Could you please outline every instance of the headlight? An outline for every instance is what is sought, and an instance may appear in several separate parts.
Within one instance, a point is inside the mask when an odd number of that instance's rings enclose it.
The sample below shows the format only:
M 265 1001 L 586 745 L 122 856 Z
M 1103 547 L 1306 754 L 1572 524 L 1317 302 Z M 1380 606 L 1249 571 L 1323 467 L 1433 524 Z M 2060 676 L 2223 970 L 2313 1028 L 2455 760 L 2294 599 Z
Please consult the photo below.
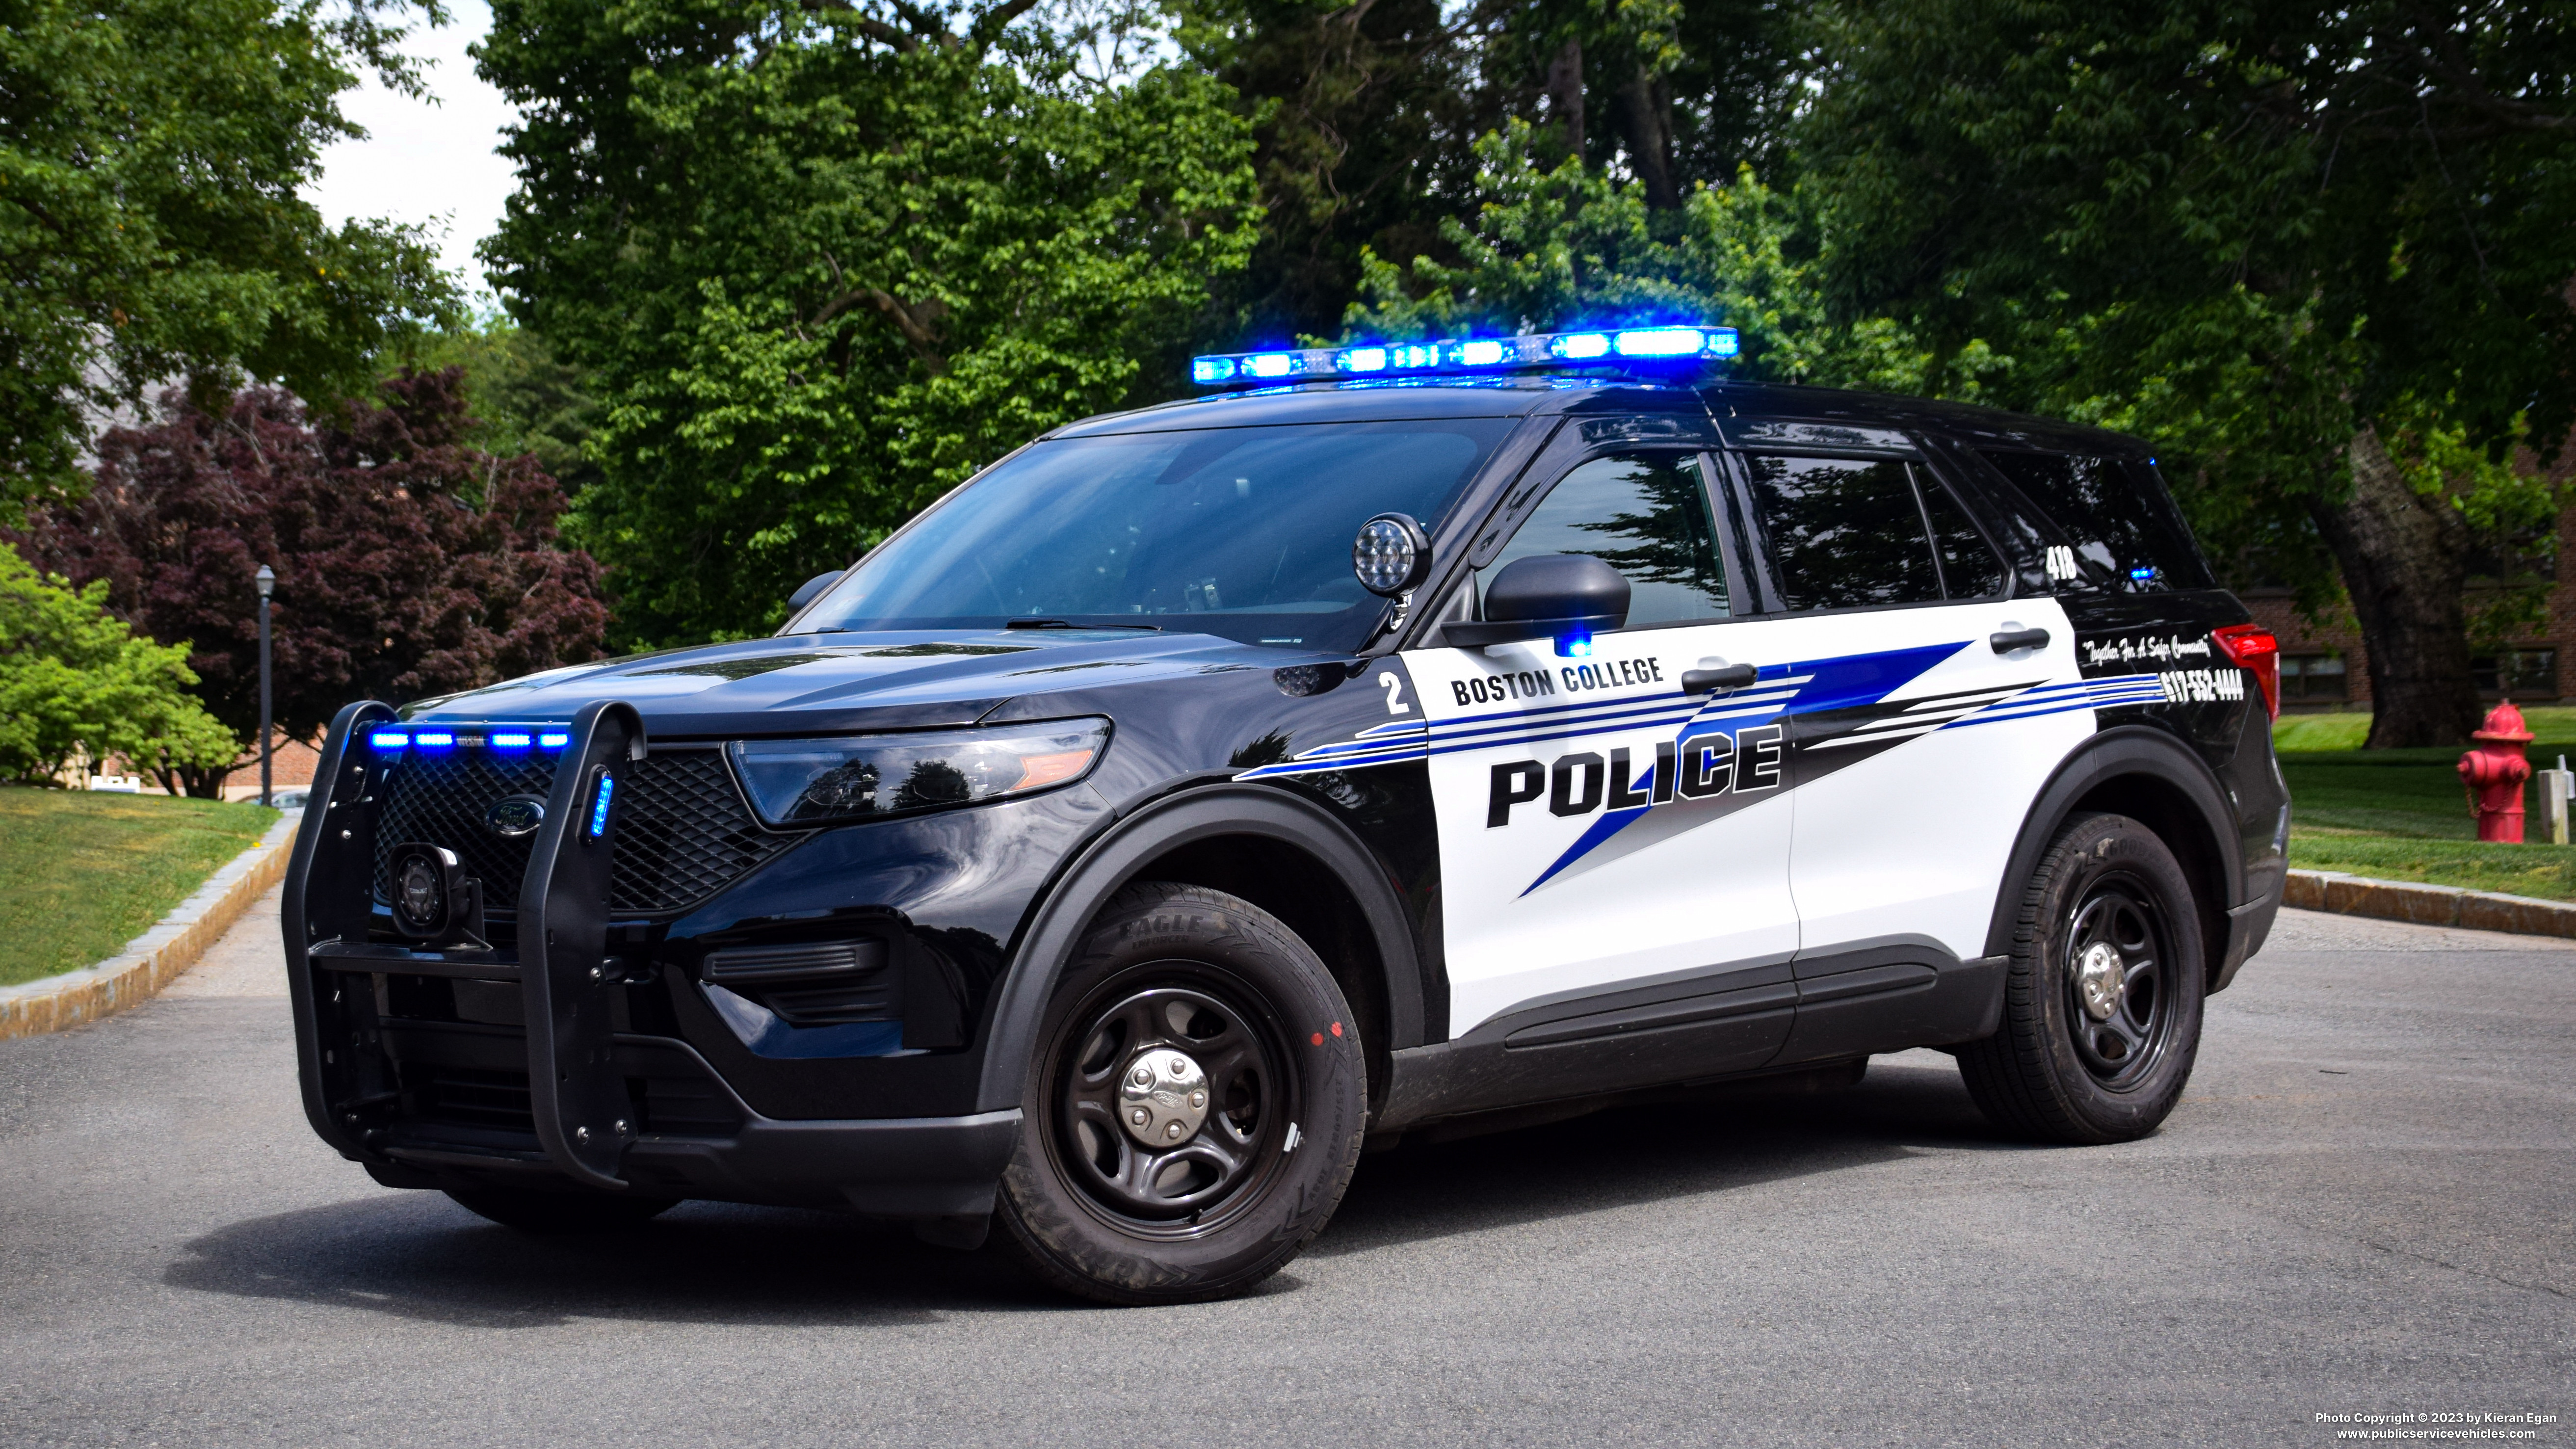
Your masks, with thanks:
M 756 810 L 771 825 L 796 825 L 865 818 L 967 804 L 1040 790 L 1078 780 L 1095 764 L 1110 732 L 1107 720 L 1087 719 L 1001 727 L 839 738 L 733 742 L 728 748 Z

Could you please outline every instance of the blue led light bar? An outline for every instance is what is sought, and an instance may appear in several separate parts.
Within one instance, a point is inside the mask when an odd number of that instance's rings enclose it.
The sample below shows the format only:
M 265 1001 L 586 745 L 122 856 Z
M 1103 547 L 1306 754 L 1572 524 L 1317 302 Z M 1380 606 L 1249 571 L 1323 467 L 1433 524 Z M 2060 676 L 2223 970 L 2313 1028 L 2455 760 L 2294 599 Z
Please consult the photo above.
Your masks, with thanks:
M 424 749 L 452 747 L 456 741 L 455 734 L 448 732 L 423 732 L 415 736 L 415 742 Z
M 1741 352 L 1737 329 L 1725 327 L 1671 326 L 1406 344 L 1390 343 L 1195 357 L 1191 364 L 1192 381 L 1203 386 L 1240 386 L 1248 383 L 1365 378 L 1538 368 L 1570 361 L 1678 362 L 1733 359 Z
M 395 731 L 377 731 L 369 735 L 369 742 L 372 747 L 379 750 L 400 750 L 408 747 L 411 742 L 411 736 L 407 733 Z
M 598 838 L 604 834 L 609 815 L 614 784 L 614 775 L 603 774 L 600 779 L 595 802 L 588 825 L 588 832 L 591 837 Z
M 496 732 L 490 736 L 489 742 L 492 747 L 498 749 L 526 749 L 532 744 L 531 734 L 520 732 Z
M 538 743 L 544 749 L 563 749 L 569 745 L 570 737 L 566 732 L 546 732 L 538 735 Z

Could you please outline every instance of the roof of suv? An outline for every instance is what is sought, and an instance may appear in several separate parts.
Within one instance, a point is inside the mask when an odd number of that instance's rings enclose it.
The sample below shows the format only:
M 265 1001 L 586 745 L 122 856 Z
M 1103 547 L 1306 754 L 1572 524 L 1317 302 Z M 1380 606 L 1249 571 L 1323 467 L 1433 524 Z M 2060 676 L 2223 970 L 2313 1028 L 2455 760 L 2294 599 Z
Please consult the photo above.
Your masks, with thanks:
M 1973 405 L 1883 394 L 1778 384 L 1725 381 L 1685 383 L 1595 374 L 1528 374 L 1310 383 L 1221 391 L 1126 412 L 1095 415 L 1049 433 L 1058 438 L 1225 427 L 1485 417 L 1520 417 L 1540 413 L 1630 411 L 1696 411 L 1704 404 L 1717 415 L 1939 429 L 1965 441 L 2134 454 L 2148 451 L 2138 440 L 2092 427 Z

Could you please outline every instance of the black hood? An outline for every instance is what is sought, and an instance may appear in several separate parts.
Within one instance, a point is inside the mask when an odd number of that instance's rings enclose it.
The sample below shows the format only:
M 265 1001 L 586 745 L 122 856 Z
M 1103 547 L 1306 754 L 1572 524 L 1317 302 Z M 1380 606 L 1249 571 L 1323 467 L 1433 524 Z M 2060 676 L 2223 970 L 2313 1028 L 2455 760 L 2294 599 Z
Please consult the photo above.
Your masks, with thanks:
M 971 724 L 1014 700 L 1017 718 L 1043 717 L 1041 695 L 1095 692 L 1100 686 L 1314 661 L 1311 652 L 1248 645 L 1214 636 L 1125 630 L 1025 629 L 796 634 L 648 654 L 557 669 L 468 692 L 414 702 L 401 711 L 409 721 L 460 725 L 564 723 L 584 704 L 612 698 L 635 706 L 652 738 L 798 736 L 878 729 Z

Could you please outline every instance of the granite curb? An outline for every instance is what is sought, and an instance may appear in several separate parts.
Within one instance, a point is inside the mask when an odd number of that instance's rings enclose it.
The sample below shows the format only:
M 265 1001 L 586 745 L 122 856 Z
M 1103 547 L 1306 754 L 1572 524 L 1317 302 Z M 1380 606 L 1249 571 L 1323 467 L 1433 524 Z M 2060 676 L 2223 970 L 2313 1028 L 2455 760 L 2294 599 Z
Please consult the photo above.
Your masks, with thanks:
M 2292 870 L 2288 874 L 2282 901 L 2284 906 L 2430 925 L 2534 935 L 2576 937 L 2576 904 L 2444 886 L 2379 880 L 2336 872 Z
M 90 967 L 0 990 L 0 1040 L 63 1030 L 91 1022 L 149 999 L 199 959 L 265 892 L 283 879 L 293 837 L 301 812 L 288 812 L 264 834 L 261 841 L 223 866 L 151 929 L 127 943 L 122 952 Z

